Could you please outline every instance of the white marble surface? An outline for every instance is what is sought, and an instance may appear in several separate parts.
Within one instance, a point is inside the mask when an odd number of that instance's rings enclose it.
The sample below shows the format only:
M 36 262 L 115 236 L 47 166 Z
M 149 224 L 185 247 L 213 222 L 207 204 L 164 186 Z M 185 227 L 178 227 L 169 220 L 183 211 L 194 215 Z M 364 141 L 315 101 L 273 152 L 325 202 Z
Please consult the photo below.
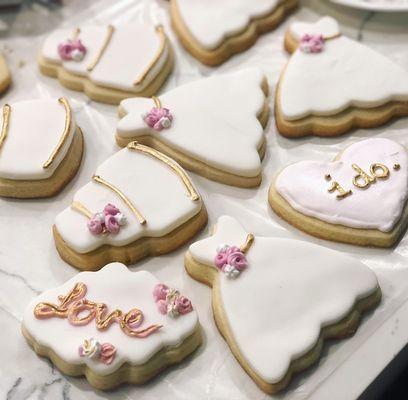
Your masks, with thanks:
M 87 182 L 98 164 L 117 149 L 113 139 L 116 120 L 116 107 L 90 102 L 83 94 L 65 90 L 54 80 L 40 75 L 34 61 L 39 46 L 48 31 L 60 25 L 75 26 L 81 21 L 92 20 L 103 23 L 113 20 L 118 22 L 136 18 L 163 22 L 168 29 L 167 2 L 162 0 L 83 1 L 70 1 L 65 8 L 50 11 L 40 6 L 26 7 L 18 15 L 12 12 L 0 14 L 0 44 L 13 70 L 14 85 L 1 102 L 34 97 L 67 96 L 73 105 L 78 122 L 84 131 L 86 144 L 85 158 L 79 173 L 63 192 L 53 199 L 24 201 L 0 199 L 0 338 L 1 342 L 0 399 L 16 400 L 29 399 L 171 399 L 268 399 L 248 377 L 233 357 L 214 325 L 210 304 L 210 290 L 187 276 L 183 268 L 183 253 L 186 247 L 166 256 L 145 260 L 132 267 L 150 270 L 163 281 L 181 289 L 194 302 L 204 329 L 204 344 L 193 357 L 162 374 L 147 385 L 139 387 L 126 386 L 109 393 L 95 392 L 84 379 L 63 377 L 47 360 L 38 358 L 25 342 L 20 332 L 20 321 L 25 306 L 37 293 L 60 284 L 76 274 L 76 270 L 63 262 L 56 253 L 50 229 L 55 215 L 69 204 L 75 191 Z M 366 318 L 354 338 L 326 346 L 324 355 L 317 365 L 295 379 L 287 391 L 275 398 L 304 399 L 333 384 L 332 377 L 342 371 L 349 377 L 348 385 L 333 386 L 345 399 L 358 394 L 388 360 L 369 352 L 365 354 L 366 369 L 359 367 L 360 379 L 350 379 L 356 350 L 375 339 L 377 348 L 386 350 L 389 342 L 396 344 L 397 324 L 389 324 L 390 328 L 378 330 L 408 297 L 408 235 L 391 250 L 365 249 L 317 240 L 295 230 L 277 218 L 267 206 L 266 197 L 271 176 L 282 166 L 305 158 L 328 159 L 354 140 L 372 135 L 381 135 L 394 138 L 408 145 L 408 119 L 401 119 L 379 129 L 360 130 L 339 138 L 290 140 L 277 135 L 272 120 L 267 129 L 268 148 L 264 162 L 264 181 L 259 189 L 245 190 L 214 183 L 192 174 L 207 204 L 211 225 L 220 214 L 228 213 L 242 221 L 247 229 L 258 234 L 298 238 L 343 251 L 362 260 L 377 273 L 384 292 L 384 301 L 379 309 Z M 314 20 L 318 15 L 329 14 L 339 19 L 344 33 L 365 43 L 389 56 L 408 69 L 408 14 L 381 14 L 362 12 L 336 6 L 323 0 L 305 0 L 300 8 L 276 31 L 263 36 L 249 51 L 235 57 L 217 69 L 202 66 L 183 51 L 171 33 L 171 38 L 176 48 L 177 64 L 174 73 L 167 83 L 168 88 L 208 75 L 233 70 L 240 66 L 260 66 L 268 76 L 273 94 L 279 74 L 288 58 L 282 48 L 283 33 L 288 23 L 296 19 Z M 395 344 L 393 351 L 399 351 Z M 347 364 L 348 370 L 341 369 Z

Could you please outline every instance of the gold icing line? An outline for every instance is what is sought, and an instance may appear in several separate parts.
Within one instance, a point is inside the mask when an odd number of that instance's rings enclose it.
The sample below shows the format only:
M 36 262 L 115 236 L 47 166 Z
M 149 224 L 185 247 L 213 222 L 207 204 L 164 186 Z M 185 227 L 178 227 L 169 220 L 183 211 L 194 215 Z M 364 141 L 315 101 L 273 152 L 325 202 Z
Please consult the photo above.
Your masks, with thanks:
M 105 39 L 93 62 L 87 66 L 87 71 L 90 72 L 93 70 L 100 60 L 110 41 L 114 31 L 114 27 L 112 25 L 108 25 L 107 29 L 108 29 Z
M 161 109 L 162 107 L 162 106 L 161 102 L 159 98 L 155 96 L 152 96 L 152 100 L 154 101 L 156 108 Z
M 146 220 L 125 195 L 117 188 L 99 176 L 94 174 L 93 179 L 93 180 L 107 187 L 113 191 L 120 197 L 136 216 L 140 224 L 143 225 L 146 223 Z
M 66 112 L 65 125 L 63 133 L 57 145 L 47 160 L 43 165 L 43 168 L 46 169 L 52 164 L 55 158 L 61 150 L 68 138 L 71 129 L 72 119 L 72 115 L 70 107 L 68 101 L 63 97 L 58 99 L 58 100 L 64 107 Z
M 155 65 L 159 60 L 165 49 L 165 46 L 167 41 L 167 37 L 165 33 L 162 25 L 158 25 L 156 28 L 156 31 L 159 35 L 161 43 L 160 42 L 160 47 L 158 51 L 153 59 L 146 68 L 141 75 L 141 76 L 136 79 L 133 83 L 134 86 L 141 84 L 148 74 L 149 72 Z
M 78 37 L 80 33 L 80 28 L 76 28 L 73 33 L 72 38 L 72 40 L 76 40 Z
M 255 239 L 253 234 L 248 234 L 246 238 L 246 240 L 244 244 L 240 247 L 240 249 L 244 254 L 248 252 L 248 251 L 252 245 Z
M 73 201 L 71 205 L 71 207 L 72 209 L 81 213 L 87 217 L 89 219 L 93 218 L 93 213 L 81 203 L 78 201 Z
M 0 149 L 7 136 L 9 124 L 10 115 L 11 111 L 11 106 L 7 104 L 5 104 L 3 108 L 3 118 L 1 131 L 0 136 Z
M 323 35 L 323 38 L 325 41 L 335 39 L 341 36 L 342 35 L 341 33 L 337 33 L 337 34 L 331 36 L 325 37 Z
M 197 201 L 201 198 L 193 186 L 188 176 L 182 168 L 171 159 L 163 154 L 149 147 L 142 145 L 138 144 L 136 140 L 127 145 L 128 149 L 142 152 L 156 158 L 164 163 L 169 167 L 179 176 L 186 188 L 192 201 Z

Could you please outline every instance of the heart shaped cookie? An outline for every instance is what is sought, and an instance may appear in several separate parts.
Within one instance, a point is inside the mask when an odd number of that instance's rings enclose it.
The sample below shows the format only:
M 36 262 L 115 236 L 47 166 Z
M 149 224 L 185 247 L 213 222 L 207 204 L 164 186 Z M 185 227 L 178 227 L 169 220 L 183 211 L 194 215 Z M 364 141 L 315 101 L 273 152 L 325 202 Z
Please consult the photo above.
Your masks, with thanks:
M 352 334 L 357 328 L 360 316 L 363 312 L 376 306 L 382 296 L 375 274 L 362 263 L 341 253 L 316 245 L 294 240 L 268 237 L 257 237 L 246 232 L 235 219 L 223 215 L 218 221 L 212 236 L 191 245 L 185 259 L 186 270 L 193 278 L 212 286 L 214 316 L 219 329 L 240 364 L 261 389 L 268 393 L 274 393 L 284 388 L 289 382 L 293 374 L 306 368 L 318 359 L 325 339 L 345 337 Z
M 177 291 L 159 282 L 155 276 L 146 271 L 130 272 L 124 264 L 112 263 L 97 272 L 81 272 L 59 287 L 48 290 L 36 297 L 27 307 L 23 317 L 22 333 L 38 355 L 46 357 L 66 375 L 75 376 L 85 375 L 91 385 L 98 389 L 107 390 L 124 383 L 140 384 L 150 379 L 169 365 L 179 362 L 195 350 L 201 343 L 201 334 L 197 315 L 189 299 Z
M 92 181 L 83 187 L 75 194 L 71 205 L 57 216 L 54 227 L 54 236 L 58 252 L 65 261 L 80 269 L 95 270 L 114 260 L 130 265 L 143 257 L 162 254 L 174 250 L 186 242 L 206 224 L 207 220 L 206 210 L 199 194 L 187 174 L 176 162 L 155 150 L 133 142 L 109 158 L 98 167 Z
M 275 29 L 280 23 L 297 5 L 298 0 L 259 0 L 255 1 L 237 0 L 212 0 L 204 2 L 200 0 L 171 0 L 171 15 L 173 28 L 184 46 L 192 55 L 204 64 L 215 66 L 224 62 L 236 53 L 242 52 L 253 45 L 262 33 Z
M 46 99 L 26 100 L 4 105 L 0 111 L 0 196 L 19 198 L 41 198 L 56 195 L 74 177 L 80 165 L 83 151 L 83 139 L 81 130 L 76 124 L 69 102 L 65 97 L 57 99 Z
M 246 69 L 234 73 L 210 77 L 180 86 L 154 99 L 133 98 L 122 101 L 119 108 L 119 115 L 123 117 L 117 125 L 116 142 L 122 146 L 134 140 L 151 146 L 175 159 L 184 167 L 213 180 L 241 187 L 259 186 L 261 179 L 261 160 L 265 151 L 265 140 L 263 132 L 268 120 L 269 108 L 267 99 L 268 83 L 262 72 L 257 69 Z
M 394 117 L 408 115 L 408 72 L 383 55 L 341 34 L 337 21 L 330 17 L 323 17 L 314 24 L 296 22 L 291 25 L 285 37 L 285 47 L 292 55 L 281 76 L 275 98 L 275 113 L 277 126 L 280 133 L 286 136 L 295 137 L 310 135 L 325 136 L 340 135 L 356 127 L 364 128 L 379 126 Z
M 273 210 L 284 219 L 296 227 L 310 234 L 324 239 L 360 245 L 387 247 L 392 246 L 404 231 L 407 223 L 408 169 L 406 149 L 394 141 L 383 138 L 373 138 L 354 143 L 345 149 L 333 162 L 303 161 L 288 166 L 277 175 L 269 190 L 269 202 Z
M 87 26 L 70 30 L 64 29 L 55 31 L 45 40 L 40 53 L 39 62 L 40 70 L 43 74 L 58 78 L 61 83 L 70 89 L 83 91 L 93 100 L 114 104 L 118 104 L 123 98 L 138 96 L 150 96 L 157 92 L 171 71 L 173 64 L 173 56 L 171 47 L 162 26 L 155 26 L 138 22 L 127 25 Z M 136 41 L 135 38 L 144 38 Z

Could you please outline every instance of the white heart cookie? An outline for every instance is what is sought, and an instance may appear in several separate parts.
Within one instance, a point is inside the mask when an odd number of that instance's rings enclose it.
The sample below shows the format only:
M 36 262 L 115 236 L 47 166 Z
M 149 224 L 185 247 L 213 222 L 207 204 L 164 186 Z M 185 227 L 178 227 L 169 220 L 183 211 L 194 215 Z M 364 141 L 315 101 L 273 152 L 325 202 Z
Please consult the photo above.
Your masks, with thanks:
M 322 52 L 311 54 L 303 51 L 298 47 L 291 57 L 280 80 L 278 101 L 280 112 L 285 121 L 297 121 L 308 116 L 329 116 L 336 115 L 352 106 L 365 109 L 375 108 L 393 101 L 399 101 L 403 102 L 408 100 L 408 72 L 383 55 L 343 35 L 336 37 L 339 32 L 337 22 L 331 18 L 325 16 L 315 24 L 295 23 L 290 27 L 289 34 L 298 41 L 304 34 L 322 34 L 326 39 Z
M 80 269 L 96 269 L 111 261 L 119 261 L 129 263 L 149 254 L 161 254 L 177 247 L 187 240 L 206 223 L 206 211 L 200 196 L 190 179 L 181 167 L 171 159 L 152 149 L 132 142 L 128 147 L 116 153 L 98 167 L 92 181 L 80 189 L 74 196 L 72 204 L 57 216 L 55 222 L 55 233 L 58 250 L 64 259 Z M 132 256 L 128 246 L 136 245 L 141 240 L 140 249 L 137 245 L 136 254 Z M 117 210 L 110 211 L 105 208 L 112 204 Z M 101 256 L 100 252 L 106 252 L 105 257 Z M 175 233 L 182 234 L 174 239 Z M 109 218 L 112 213 L 114 218 Z
M 277 213 L 290 222 L 297 226 L 294 222 L 296 212 L 301 214 L 338 227 L 353 228 L 360 229 L 359 234 L 364 237 L 368 230 L 375 230 L 386 235 L 389 234 L 404 222 L 402 218 L 408 196 L 408 175 L 407 152 L 403 146 L 391 140 L 383 138 L 373 138 L 354 143 L 345 149 L 334 162 L 303 161 L 290 165 L 281 171 L 272 185 L 270 191 L 270 203 Z M 276 197 L 275 192 L 284 200 L 289 214 L 283 213 L 282 205 L 280 199 Z M 317 236 L 326 237 L 322 229 Z M 308 232 L 307 224 L 303 224 L 303 229 Z M 335 189 L 336 184 L 341 187 Z M 302 218 L 298 218 L 300 225 Z M 336 241 L 336 237 L 329 238 Z
M 245 255 L 248 266 L 236 277 L 232 278 L 216 268 L 216 260 L 225 247 L 218 247 L 223 244 L 239 247 L 248 242 L 248 234 L 236 220 L 226 215 L 218 219 L 215 233 L 210 237 L 192 244 L 186 257 L 186 269 L 192 276 L 213 286 L 213 303 L 217 324 L 239 362 L 262 389 L 270 393 L 282 389 L 289 381 L 295 364 L 304 369 L 316 359 L 320 352 L 316 347 L 319 341 L 326 337 L 328 327 L 340 337 L 347 335 L 339 327 L 357 310 L 357 315 L 366 308 L 356 306 L 364 299 L 371 299 L 372 303 L 367 308 L 375 306 L 379 299 L 380 291 L 375 274 L 360 262 L 341 253 L 319 246 L 295 240 L 267 237 L 252 237 L 252 244 L 246 248 Z M 347 327 L 357 326 L 356 320 Z
M 23 317 L 23 334 L 39 355 L 46 356 L 67 375 L 85 375 L 92 385 L 101 389 L 109 389 L 124 382 L 133 383 L 141 383 L 153 376 L 165 366 L 179 361 L 194 350 L 201 342 L 198 318 L 190 303 L 189 308 L 184 305 L 183 314 L 174 317 L 161 313 L 154 296 L 155 288 L 159 283 L 158 278 L 146 271 L 130 272 L 122 263 L 111 263 L 98 272 L 81 272 L 59 287 L 48 290 L 33 299 L 27 307 Z M 184 348 L 185 340 L 190 338 L 190 347 Z M 133 321 L 127 317 L 134 315 Z M 101 309 L 105 310 L 99 315 Z M 152 359 L 156 360 L 149 364 Z
M 164 144 L 185 157 L 179 157 L 179 162 L 185 167 L 216 180 L 220 180 L 215 174 L 211 175 L 211 168 L 227 174 L 243 178 L 255 179 L 261 175 L 261 164 L 260 153 L 265 141 L 262 124 L 257 117 L 268 115 L 265 111 L 266 98 L 265 91 L 266 81 L 264 75 L 258 69 L 246 69 L 231 74 L 215 76 L 199 80 L 183 85 L 160 96 L 161 106 L 169 109 L 173 117 L 173 121 L 170 127 L 159 132 L 146 124 L 143 117 L 155 105 L 151 99 L 134 98 L 121 101 L 120 114 L 126 114 L 117 124 L 117 142 L 124 146 L 129 140 L 142 140 L 147 136 Z M 200 166 L 194 167 L 198 161 Z M 185 156 L 189 158 L 186 163 Z

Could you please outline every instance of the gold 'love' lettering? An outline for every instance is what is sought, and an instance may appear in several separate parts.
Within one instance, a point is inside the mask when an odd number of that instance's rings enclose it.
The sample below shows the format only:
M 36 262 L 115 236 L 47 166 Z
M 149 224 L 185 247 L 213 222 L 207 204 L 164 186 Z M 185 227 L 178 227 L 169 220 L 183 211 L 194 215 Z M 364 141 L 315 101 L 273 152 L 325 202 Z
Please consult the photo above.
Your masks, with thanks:
M 110 327 L 113 323 L 118 323 L 122 331 L 129 336 L 139 338 L 144 338 L 155 332 L 163 326 L 156 324 L 143 329 L 136 329 L 143 323 L 144 317 L 143 312 L 136 308 L 132 309 L 124 314 L 119 308 L 109 313 L 107 305 L 103 303 L 98 303 L 85 298 L 87 288 L 84 283 L 78 282 L 74 286 L 65 296 L 58 296 L 59 304 L 44 302 L 37 304 L 34 309 L 34 314 L 37 319 L 46 319 L 54 317 L 63 318 L 67 318 L 70 323 L 75 326 L 81 326 L 89 324 L 94 319 L 98 330 L 105 330 Z

